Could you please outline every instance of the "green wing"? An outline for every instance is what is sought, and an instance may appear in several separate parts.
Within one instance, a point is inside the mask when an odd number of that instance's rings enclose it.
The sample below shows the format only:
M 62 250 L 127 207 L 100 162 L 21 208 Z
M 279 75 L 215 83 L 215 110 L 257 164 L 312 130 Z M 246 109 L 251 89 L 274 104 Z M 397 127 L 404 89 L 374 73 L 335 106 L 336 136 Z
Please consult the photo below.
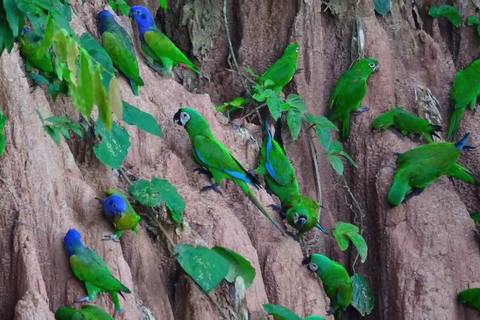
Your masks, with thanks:
M 82 308 L 81 313 L 85 318 L 83 319 L 90 320 L 113 320 L 113 317 L 108 313 L 104 310 L 98 307 L 91 305 L 84 305 Z
M 466 168 L 465 168 L 460 165 L 455 163 L 446 173 L 446 175 L 453 177 L 458 179 L 475 185 L 479 185 L 480 181 L 480 177 L 472 172 Z
M 293 54 L 288 54 L 283 56 L 262 75 L 260 79 L 263 84 L 266 80 L 270 80 L 274 82 L 274 85 L 265 87 L 268 88 L 282 88 L 291 81 L 298 67 L 298 53 Z
M 407 112 L 403 112 L 396 114 L 393 118 L 396 129 L 408 131 L 410 133 L 418 133 L 431 132 L 432 128 L 431 124 L 427 121 L 419 117 L 413 115 Z
M 157 57 L 151 57 L 158 61 L 163 57 L 170 59 L 177 64 L 182 63 L 191 68 L 195 72 L 199 73 L 194 64 L 185 56 L 181 50 L 177 48 L 175 44 L 164 34 L 158 30 L 144 32 L 144 37 L 145 43 L 154 54 Z
M 352 78 L 347 75 L 346 77 L 341 77 L 334 90 L 329 105 L 329 112 L 327 116 L 329 120 L 334 120 L 348 114 L 353 111 L 358 110 L 363 99 L 367 91 L 367 79 L 359 77 Z
M 80 280 L 107 291 L 121 291 L 130 293 L 130 290 L 123 285 L 115 278 L 111 274 L 107 266 L 101 257 L 94 251 L 88 248 L 83 248 L 82 251 L 78 252 L 70 257 L 70 264 L 74 273 Z
M 129 35 L 124 29 L 122 28 L 114 31 L 116 32 L 106 31 L 102 34 L 102 45 L 112 59 L 113 63 L 121 72 L 139 86 L 145 85 L 141 77 L 140 77 L 138 64 L 132 41 Z

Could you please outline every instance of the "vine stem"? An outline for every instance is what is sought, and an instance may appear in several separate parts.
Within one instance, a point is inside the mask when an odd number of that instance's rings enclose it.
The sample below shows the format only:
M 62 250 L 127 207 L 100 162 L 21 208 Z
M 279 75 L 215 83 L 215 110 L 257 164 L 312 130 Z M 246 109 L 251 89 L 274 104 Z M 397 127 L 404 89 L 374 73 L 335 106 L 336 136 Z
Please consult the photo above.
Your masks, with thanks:
M 317 188 L 317 194 L 318 202 L 321 206 L 322 204 L 322 197 L 321 182 L 321 178 L 318 163 L 317 149 L 316 148 L 313 139 L 309 133 L 307 128 L 307 135 L 309 143 L 311 156 L 312 156 L 312 160 L 314 168 L 316 180 Z M 321 220 L 321 211 L 322 207 L 320 206 L 318 209 L 318 220 Z
M 223 0 L 223 8 L 224 22 L 226 33 L 227 39 L 229 46 L 229 51 L 236 69 L 236 71 L 240 78 L 242 85 L 251 97 L 251 93 L 249 89 L 245 83 L 243 78 L 243 74 L 240 69 L 238 65 L 233 47 L 231 40 L 228 24 L 227 13 L 227 0 Z

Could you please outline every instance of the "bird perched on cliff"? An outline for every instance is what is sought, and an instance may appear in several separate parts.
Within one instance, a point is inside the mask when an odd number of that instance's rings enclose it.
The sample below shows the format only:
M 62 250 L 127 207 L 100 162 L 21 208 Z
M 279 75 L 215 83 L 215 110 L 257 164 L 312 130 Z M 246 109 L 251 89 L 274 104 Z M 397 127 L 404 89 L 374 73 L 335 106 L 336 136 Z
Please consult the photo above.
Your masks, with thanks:
M 458 143 L 436 142 L 417 147 L 399 155 L 396 162 L 399 166 L 394 178 L 393 184 L 388 194 L 388 200 L 391 205 L 396 206 L 414 196 L 421 194 L 426 187 L 434 183 L 443 175 L 447 175 L 464 181 L 472 184 L 479 185 L 479 177 L 456 163 L 462 150 L 475 148 L 468 145 L 469 133 L 467 133 Z
M 339 319 L 343 313 L 352 302 L 354 290 L 354 286 L 346 269 L 338 263 L 321 254 L 314 254 L 303 260 L 302 264 L 308 264 L 308 268 L 319 276 L 322 282 L 325 291 L 330 300 L 330 309 L 327 314 L 334 314 L 335 319 Z
M 161 62 L 164 69 L 164 74 L 170 74 L 173 67 L 178 65 L 182 65 L 201 75 L 194 64 L 180 51 L 170 39 L 155 26 L 155 22 L 148 9 L 142 6 L 132 6 L 130 12 L 129 17 L 134 18 L 137 23 L 142 49 L 150 58 L 157 62 Z
M 221 191 L 218 188 L 224 178 L 232 181 L 240 187 L 246 195 L 258 208 L 275 226 L 283 234 L 282 230 L 255 196 L 247 184 L 251 185 L 258 189 L 260 185 L 259 181 L 249 172 L 244 167 L 214 136 L 207 121 L 202 116 L 198 111 L 190 108 L 182 108 L 178 110 L 173 119 L 178 125 L 182 125 L 186 130 L 190 138 L 193 149 L 193 156 L 196 162 L 203 167 L 196 170 L 214 179 L 215 183 L 209 187 L 205 187 L 200 191 L 206 191 L 212 189 L 221 195 Z
M 83 305 L 81 310 L 63 306 L 57 309 L 55 316 L 55 320 L 113 320 L 114 318 L 104 310 L 95 306 L 91 305 Z
M 46 73 L 46 76 L 51 77 L 54 71 L 54 68 L 50 51 L 49 44 L 40 36 L 35 34 L 35 32 L 31 32 L 26 26 L 23 31 L 23 35 L 19 37 L 19 41 L 20 51 L 25 58 L 36 68 Z
M 2 157 L 6 147 L 6 143 L 5 130 L 6 124 L 8 120 L 8 117 L 5 115 L 4 114 L 1 108 L 0 109 L 0 157 Z
M 328 235 L 326 231 L 318 222 L 318 214 L 317 210 L 320 205 L 308 197 L 300 195 L 298 183 L 293 166 L 287 156 L 285 150 L 281 137 L 281 120 L 277 121 L 275 135 L 278 139 L 273 138 L 268 125 L 268 116 L 264 119 L 263 126 L 263 140 L 262 147 L 260 151 L 259 165 L 255 172 L 260 175 L 264 176 L 267 191 L 270 191 L 278 197 L 281 203 L 280 207 L 274 206 L 275 209 L 280 212 L 282 218 L 287 220 L 287 223 L 298 231 L 298 237 L 302 238 L 305 233 L 316 227 Z
M 116 234 L 105 236 L 103 240 L 110 240 L 119 241 L 125 230 L 134 230 L 137 235 L 138 233 L 137 226 L 141 219 L 141 217 L 137 214 L 124 194 L 114 189 L 109 189 L 105 193 L 108 197 L 105 199 L 101 199 L 97 198 L 103 206 L 105 215 L 114 225 L 116 230 Z
M 76 302 L 94 302 L 98 293 L 105 292 L 111 296 L 113 302 L 120 313 L 122 312 L 118 296 L 118 293 L 123 296 L 122 292 L 131 293 L 131 291 L 112 275 L 108 267 L 102 258 L 94 251 L 83 244 L 80 232 L 72 228 L 66 233 L 64 240 L 70 262 L 71 269 L 76 277 L 85 283 L 86 289 L 88 296 L 76 300 Z
M 474 61 L 471 65 L 464 69 L 459 71 L 456 76 L 452 85 L 451 97 L 452 101 L 452 115 L 448 133 L 448 139 L 452 139 L 458 130 L 467 106 L 470 105 L 470 109 L 476 111 L 476 104 L 477 96 L 480 95 L 480 59 Z
M 144 82 L 140 76 L 138 63 L 133 42 L 127 31 L 116 22 L 114 17 L 108 10 L 104 10 L 99 13 L 99 29 L 102 40 L 102 46 L 111 58 L 113 63 L 129 80 L 133 92 L 137 97 L 139 94 L 139 86 L 144 86 Z
M 267 70 L 264 73 L 259 79 L 258 85 L 253 88 L 257 90 L 261 88 L 266 89 L 271 89 L 278 93 L 280 93 L 285 85 L 287 85 L 292 79 L 298 67 L 299 55 L 299 45 L 294 43 L 287 46 L 281 58 L 278 60 Z
M 426 120 L 416 116 L 401 108 L 396 107 L 389 111 L 379 116 L 372 121 L 372 129 L 384 131 L 388 129 L 392 130 L 398 137 L 402 138 L 410 133 L 417 134 L 422 134 L 428 142 L 433 142 L 433 136 L 439 137 L 436 132 L 441 132 L 443 128 L 439 125 L 435 125 L 430 123 Z
M 361 103 L 367 92 L 367 81 L 370 75 L 378 69 L 379 65 L 377 60 L 368 58 L 360 60 L 353 65 L 351 69 L 345 72 L 339 79 L 335 86 L 329 102 L 327 118 L 332 121 L 338 119 L 339 123 L 340 135 L 341 140 L 344 141 L 348 139 L 350 134 L 350 113 L 353 112 L 360 114 L 370 109 L 368 108 L 361 108 Z

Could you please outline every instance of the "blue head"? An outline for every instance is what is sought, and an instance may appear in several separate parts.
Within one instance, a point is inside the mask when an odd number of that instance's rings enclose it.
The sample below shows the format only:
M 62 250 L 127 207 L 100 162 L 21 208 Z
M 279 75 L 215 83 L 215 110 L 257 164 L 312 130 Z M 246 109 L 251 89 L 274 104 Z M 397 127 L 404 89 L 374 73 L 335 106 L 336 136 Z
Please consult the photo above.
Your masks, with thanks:
M 105 29 L 105 25 L 106 21 L 112 19 L 114 22 L 115 20 L 115 19 L 113 15 L 107 10 L 103 10 L 98 14 L 99 22 L 99 28 L 100 34 L 104 34 L 103 33 Z
M 123 213 L 127 210 L 127 204 L 125 200 L 121 196 L 113 194 L 106 199 L 105 199 L 103 204 L 105 213 L 106 214 L 108 218 L 112 219 L 116 216 L 117 216 L 121 217 Z
M 470 149 L 474 149 L 477 147 L 474 147 L 467 145 L 467 143 L 469 139 L 469 133 L 467 133 L 462 139 L 455 144 L 455 148 L 459 150 Z
M 74 253 L 74 249 L 79 246 L 84 246 L 83 242 L 82 241 L 82 237 L 80 232 L 73 228 L 70 228 L 64 238 L 64 241 L 69 257 L 76 253 Z
M 152 16 L 148 10 L 148 9 L 142 6 L 132 6 L 129 15 L 130 18 L 134 18 L 136 21 L 138 25 L 139 31 L 142 38 L 143 38 L 143 34 L 148 31 L 154 30 L 155 24 L 154 18 Z

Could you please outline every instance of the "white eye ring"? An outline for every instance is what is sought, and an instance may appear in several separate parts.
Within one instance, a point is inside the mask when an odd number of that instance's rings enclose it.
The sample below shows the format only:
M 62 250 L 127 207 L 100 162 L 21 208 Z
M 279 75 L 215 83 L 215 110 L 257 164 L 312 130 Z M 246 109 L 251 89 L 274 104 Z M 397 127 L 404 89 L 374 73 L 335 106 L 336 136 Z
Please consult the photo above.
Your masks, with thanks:
M 309 267 L 310 270 L 315 272 L 316 271 L 318 270 L 318 266 L 317 265 L 313 263 L 309 263 L 308 267 Z
M 299 219 L 299 215 L 296 211 L 293 216 L 293 221 L 296 225 Z
M 296 52 L 299 52 L 299 47 L 297 47 L 296 50 Z
M 372 69 L 373 68 L 375 67 L 375 63 L 371 62 L 370 61 L 369 65 Z
M 142 11 L 138 10 L 137 9 L 136 14 L 141 14 L 141 12 Z

